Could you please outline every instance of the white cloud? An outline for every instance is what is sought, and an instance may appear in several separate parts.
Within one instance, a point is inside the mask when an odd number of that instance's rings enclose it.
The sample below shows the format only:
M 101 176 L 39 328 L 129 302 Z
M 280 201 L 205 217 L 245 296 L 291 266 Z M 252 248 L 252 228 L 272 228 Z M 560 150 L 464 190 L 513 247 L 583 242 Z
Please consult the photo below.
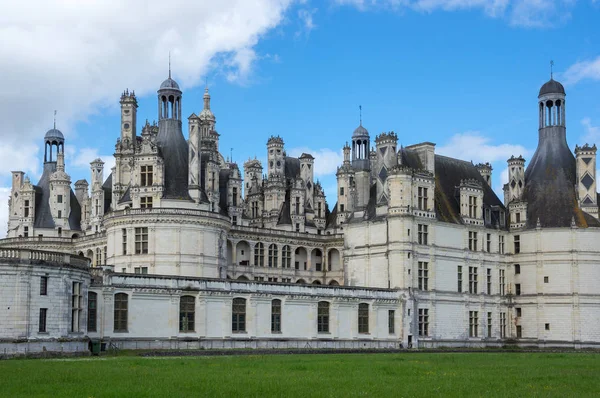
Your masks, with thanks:
M 496 184 L 493 188 L 497 196 L 503 201 L 504 199 L 504 193 L 503 189 L 504 185 L 508 183 L 508 167 L 506 167 L 501 171 L 500 176 L 500 178 L 495 180 L 498 182 Z
M 593 60 L 581 61 L 574 64 L 569 67 L 562 75 L 562 79 L 566 85 L 570 85 L 575 84 L 582 80 L 588 79 L 595 80 L 600 80 L 600 55 Z
M 337 170 L 337 167 L 341 165 L 343 161 L 343 153 L 341 150 L 335 151 L 328 148 L 322 148 L 316 150 L 305 147 L 296 147 L 298 148 L 293 148 L 288 151 L 289 156 L 298 157 L 303 153 L 311 154 L 315 158 L 314 169 L 314 173 L 315 177 L 318 177 L 330 175 L 334 175 Z
M 0 187 L 0 239 L 5 237 L 7 232 L 8 218 L 8 200 L 10 195 L 11 187 Z
M 302 25 L 302 29 L 296 32 L 296 37 L 303 35 L 308 35 L 311 31 L 317 27 L 314 21 L 313 16 L 317 11 L 317 7 L 312 9 L 300 9 L 298 12 L 298 16 Z
M 518 156 L 519 155 L 527 156 L 531 152 L 521 145 L 503 144 L 494 145 L 491 138 L 487 137 L 476 131 L 472 131 L 453 135 L 444 145 L 436 147 L 436 152 L 443 155 L 465 160 L 471 160 L 475 163 L 486 162 L 506 161 L 512 155 Z
M 100 155 L 97 148 L 85 148 L 75 149 L 72 147 L 65 147 L 65 160 L 67 173 L 76 168 L 83 169 L 89 176 L 90 170 L 90 163 L 94 160 L 99 158 L 104 161 L 104 178 L 108 177 L 111 171 L 111 169 L 115 164 L 115 159 L 113 155 Z M 86 177 L 89 183 L 90 177 Z
M 583 125 L 585 133 L 582 138 L 581 141 L 582 144 L 587 143 L 591 145 L 596 144 L 600 145 L 600 126 L 593 126 L 590 117 L 585 117 L 587 118 L 582 119 L 581 124 Z

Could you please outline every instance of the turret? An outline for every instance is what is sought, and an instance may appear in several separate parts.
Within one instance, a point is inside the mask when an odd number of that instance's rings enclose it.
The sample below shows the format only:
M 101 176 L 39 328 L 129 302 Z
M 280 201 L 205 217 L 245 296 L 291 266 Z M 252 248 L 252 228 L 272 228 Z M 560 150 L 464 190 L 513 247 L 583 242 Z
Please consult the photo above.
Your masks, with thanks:
M 102 218 L 104 214 L 104 192 L 102 188 L 103 180 L 103 172 L 104 162 L 98 158 L 90 163 L 91 169 L 92 192 L 91 193 L 91 213 L 90 224 L 92 228 L 92 232 L 100 232 L 102 222 Z
M 355 211 L 366 207 L 369 200 L 371 182 L 370 167 L 370 162 L 369 158 L 370 154 L 370 139 L 368 131 L 362 125 L 362 120 L 360 124 L 354 131 L 352 137 L 352 167 L 355 172 L 356 206 Z
M 267 162 L 268 164 L 268 177 L 274 174 L 278 174 L 284 177 L 285 161 L 284 146 L 284 142 L 282 138 L 278 136 L 271 136 L 267 142 L 268 158 Z
M 575 150 L 576 160 L 576 164 L 577 184 L 576 191 L 579 204 L 582 210 L 598 219 L 598 213 L 596 173 L 596 155 L 597 149 L 596 145 L 590 146 L 586 144 L 581 147 L 576 146 Z
M 71 181 L 70 176 L 65 171 L 64 156 L 64 152 L 60 151 L 57 156 L 57 162 L 56 171 L 52 173 L 49 180 L 50 184 L 50 208 L 58 236 L 62 236 L 62 231 L 69 229 L 69 217 L 71 209 L 70 201 Z
M 122 94 L 120 99 L 121 111 L 121 133 L 120 137 L 122 146 L 127 149 L 132 148 L 136 142 L 137 107 L 138 108 L 137 100 L 134 92 L 130 92 L 126 89 Z
M 375 178 L 377 183 L 377 203 L 380 204 L 387 203 L 387 183 L 388 171 L 398 163 L 396 151 L 397 143 L 397 135 L 393 132 L 379 134 L 375 139 L 376 145 L 376 158 L 374 162 L 374 170 L 376 174 Z
M 232 225 L 241 225 L 243 209 L 242 190 L 242 180 L 240 171 L 236 163 L 229 163 L 230 172 L 229 179 L 227 183 L 227 187 L 228 195 L 227 199 L 228 209 L 228 213 L 231 218 Z
M 482 176 L 486 182 L 488 186 L 492 187 L 492 168 L 491 163 L 487 162 L 485 163 L 480 163 L 476 165 L 476 167 L 479 172 Z
M 299 157 L 300 165 L 300 175 L 303 180 L 305 184 L 306 191 L 305 195 L 306 199 L 306 207 L 312 210 L 315 208 L 314 203 L 314 158 L 311 154 L 304 153 Z
M 508 166 L 508 183 L 506 188 L 507 192 L 504 199 L 508 198 L 508 202 L 504 202 L 506 206 L 514 200 L 521 200 L 522 198 L 525 187 L 525 159 L 521 156 L 517 157 L 511 156 L 511 158 L 507 160 Z

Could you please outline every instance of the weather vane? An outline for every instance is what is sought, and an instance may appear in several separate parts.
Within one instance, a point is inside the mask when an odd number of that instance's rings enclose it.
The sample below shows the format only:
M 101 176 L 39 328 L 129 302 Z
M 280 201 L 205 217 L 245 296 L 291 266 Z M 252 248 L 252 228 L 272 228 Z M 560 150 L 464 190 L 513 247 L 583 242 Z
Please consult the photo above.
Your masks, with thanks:
M 54 129 L 56 129 L 56 120 L 57 110 L 54 110 Z
M 553 78 L 553 71 L 554 61 L 552 60 L 550 61 L 551 71 L 551 81 Z
M 361 127 L 362 125 L 362 105 L 359 105 L 359 120 Z
M 171 78 L 171 61 L 170 50 L 169 53 L 169 78 Z

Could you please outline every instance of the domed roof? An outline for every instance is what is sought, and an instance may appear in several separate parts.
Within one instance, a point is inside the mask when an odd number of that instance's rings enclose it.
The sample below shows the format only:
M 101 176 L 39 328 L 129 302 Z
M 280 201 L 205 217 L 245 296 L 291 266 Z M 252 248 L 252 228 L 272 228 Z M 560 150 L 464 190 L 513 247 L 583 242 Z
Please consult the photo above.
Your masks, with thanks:
M 64 137 L 62 133 L 62 132 L 55 128 L 54 128 L 47 131 L 44 138 L 47 140 L 53 141 L 58 140 L 64 141 Z
M 161 91 L 163 89 L 171 89 L 180 90 L 178 83 L 170 77 L 163 81 L 160 87 Z
M 565 90 L 563 86 L 560 82 L 556 81 L 552 78 L 542 86 L 539 92 L 539 96 L 541 96 L 547 94 L 561 94 L 565 95 Z
M 361 124 L 354 130 L 353 135 L 354 136 L 364 136 L 369 134 L 367 130 Z

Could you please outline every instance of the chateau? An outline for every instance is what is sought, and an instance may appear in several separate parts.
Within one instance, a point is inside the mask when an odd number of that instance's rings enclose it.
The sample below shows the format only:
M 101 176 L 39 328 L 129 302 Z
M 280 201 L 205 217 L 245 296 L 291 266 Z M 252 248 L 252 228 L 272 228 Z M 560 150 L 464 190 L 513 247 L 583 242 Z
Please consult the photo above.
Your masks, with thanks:
M 0 354 L 16 354 L 28 351 L 86 351 L 90 337 L 120 348 L 347 348 L 533 345 L 537 346 L 600 347 L 600 228 L 596 179 L 596 146 L 576 146 L 573 154 L 566 142 L 566 97 L 563 85 L 552 79 L 542 86 L 538 94 L 539 136 L 538 148 L 529 163 L 520 156 L 508 159 L 509 178 L 501 201 L 492 190 L 492 167 L 438 155 L 430 141 L 401 147 L 394 132 L 378 134 L 374 140 L 361 122 L 343 148 L 344 161 L 337 169 L 337 203 L 329 208 L 322 186 L 314 179 L 314 157 L 305 153 L 298 158 L 287 156 L 282 137 L 267 139 L 267 165 L 251 158 L 240 167 L 221 156 L 209 89 L 205 90 L 201 112 L 189 116 L 185 135 L 181 110 L 182 92 L 170 75 L 158 89 L 158 123 L 138 125 L 136 94 L 126 91 L 120 96 L 121 122 L 114 153 L 115 166 L 107 171 L 101 158 L 91 162 L 91 180 L 71 181 L 64 164 L 64 135 L 54 127 L 44 137 L 43 175 L 35 185 L 23 172 L 14 170 L 9 205 L 8 237 L 0 242 Z

